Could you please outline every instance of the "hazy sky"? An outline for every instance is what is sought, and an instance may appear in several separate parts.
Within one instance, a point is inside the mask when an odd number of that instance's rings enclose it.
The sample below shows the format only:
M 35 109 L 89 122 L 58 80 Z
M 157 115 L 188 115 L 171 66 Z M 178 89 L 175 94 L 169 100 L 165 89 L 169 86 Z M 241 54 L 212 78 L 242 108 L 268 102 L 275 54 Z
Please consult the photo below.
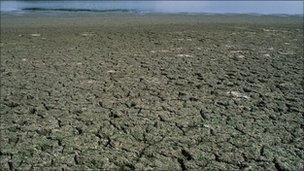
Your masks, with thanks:
M 193 11 L 198 11 L 212 12 L 227 13 L 231 12 L 238 13 L 261 13 L 265 14 L 272 13 L 276 13 L 299 14 L 303 14 L 303 1 L 263 1 L 265 2 L 259 1 L 198 1 L 190 3 L 188 2 L 173 2 L 175 7 L 171 9 L 167 9 L 166 6 L 172 6 L 172 2 L 156 2 L 157 8 L 160 10 L 165 9 L 163 10 L 181 11 L 186 8 L 190 9 Z
M 159 12 L 196 12 L 219 13 L 249 13 L 272 14 L 303 14 L 303 1 L 117 1 L 119 2 L 101 1 L 25 1 L 1 1 L 1 11 L 7 11 L 20 10 L 23 8 L 49 8 L 53 9 L 57 8 L 80 9 L 92 9 L 96 10 L 113 9 L 133 9 L 142 11 Z

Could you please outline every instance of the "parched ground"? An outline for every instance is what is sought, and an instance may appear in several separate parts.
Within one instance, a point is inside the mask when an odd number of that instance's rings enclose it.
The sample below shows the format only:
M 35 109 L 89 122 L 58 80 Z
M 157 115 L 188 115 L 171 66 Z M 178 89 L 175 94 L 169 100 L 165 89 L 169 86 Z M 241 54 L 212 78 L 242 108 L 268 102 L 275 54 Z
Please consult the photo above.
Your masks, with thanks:
M 57 169 L 117 169 L 195 170 L 201 169 L 212 170 L 303 170 L 304 155 L 303 58 L 303 29 L 300 17 L 209 16 L 199 15 L 164 15 L 106 14 L 79 16 L 68 14 L 62 16 L 42 15 L 1 15 L 1 96 L 0 101 L 1 123 L 0 166 L 3 170 L 48 168 Z

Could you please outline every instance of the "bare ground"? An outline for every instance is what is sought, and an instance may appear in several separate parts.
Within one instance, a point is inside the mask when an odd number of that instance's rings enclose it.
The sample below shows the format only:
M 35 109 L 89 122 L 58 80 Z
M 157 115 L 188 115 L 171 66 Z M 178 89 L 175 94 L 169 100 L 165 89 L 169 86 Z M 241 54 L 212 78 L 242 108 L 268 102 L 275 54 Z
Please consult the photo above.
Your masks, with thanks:
M 56 17 L 32 14 L 32 17 L 1 15 L 1 97 L 0 101 L 1 125 L 0 167 L 5 170 L 45 168 L 62 169 L 122 169 L 141 170 L 145 169 L 178 170 L 208 169 L 219 170 L 300 170 L 303 166 L 304 154 L 303 125 L 303 32 L 301 23 L 281 17 L 270 17 L 230 16 L 228 21 L 222 16 L 149 15 L 145 16 L 130 15 L 122 16 L 117 14 L 85 17 Z

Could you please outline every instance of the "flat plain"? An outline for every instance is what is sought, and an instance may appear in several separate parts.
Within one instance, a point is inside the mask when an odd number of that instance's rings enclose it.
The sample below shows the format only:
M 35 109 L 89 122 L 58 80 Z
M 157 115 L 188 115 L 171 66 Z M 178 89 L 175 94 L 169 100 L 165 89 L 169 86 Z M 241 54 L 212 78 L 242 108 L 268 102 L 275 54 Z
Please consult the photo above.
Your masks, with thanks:
M 0 167 L 5 170 L 24 169 L 71 169 L 176 170 L 298 170 L 303 169 L 304 153 L 303 86 L 303 20 L 296 16 L 207 15 L 167 14 L 147 14 L 143 15 L 127 13 L 74 13 L 50 14 L 37 12 L 17 15 L 1 14 L 1 94 L 0 103 L 1 121 Z

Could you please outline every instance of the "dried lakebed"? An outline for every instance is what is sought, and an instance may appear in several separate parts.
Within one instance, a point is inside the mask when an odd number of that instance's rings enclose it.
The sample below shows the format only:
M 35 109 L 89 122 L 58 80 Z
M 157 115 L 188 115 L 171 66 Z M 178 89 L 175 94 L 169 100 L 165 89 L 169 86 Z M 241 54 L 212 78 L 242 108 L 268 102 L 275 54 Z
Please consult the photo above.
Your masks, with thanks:
M 277 24 L 243 22 L 225 23 L 224 19 L 207 20 L 205 16 L 134 16 L 113 16 L 90 16 L 82 20 L 62 17 L 55 21 L 47 16 L 20 19 L 16 16 L 6 16 L 2 18 L 1 29 L 1 97 L 0 101 L 1 121 L 0 168 L 7 169 L 61 168 L 66 169 L 166 169 L 191 170 L 195 169 L 230 170 L 298 170 L 303 168 L 304 153 L 303 126 L 303 31 L 299 23 L 284 23 L 285 18 L 279 18 Z M 255 20 L 264 20 L 257 16 Z

